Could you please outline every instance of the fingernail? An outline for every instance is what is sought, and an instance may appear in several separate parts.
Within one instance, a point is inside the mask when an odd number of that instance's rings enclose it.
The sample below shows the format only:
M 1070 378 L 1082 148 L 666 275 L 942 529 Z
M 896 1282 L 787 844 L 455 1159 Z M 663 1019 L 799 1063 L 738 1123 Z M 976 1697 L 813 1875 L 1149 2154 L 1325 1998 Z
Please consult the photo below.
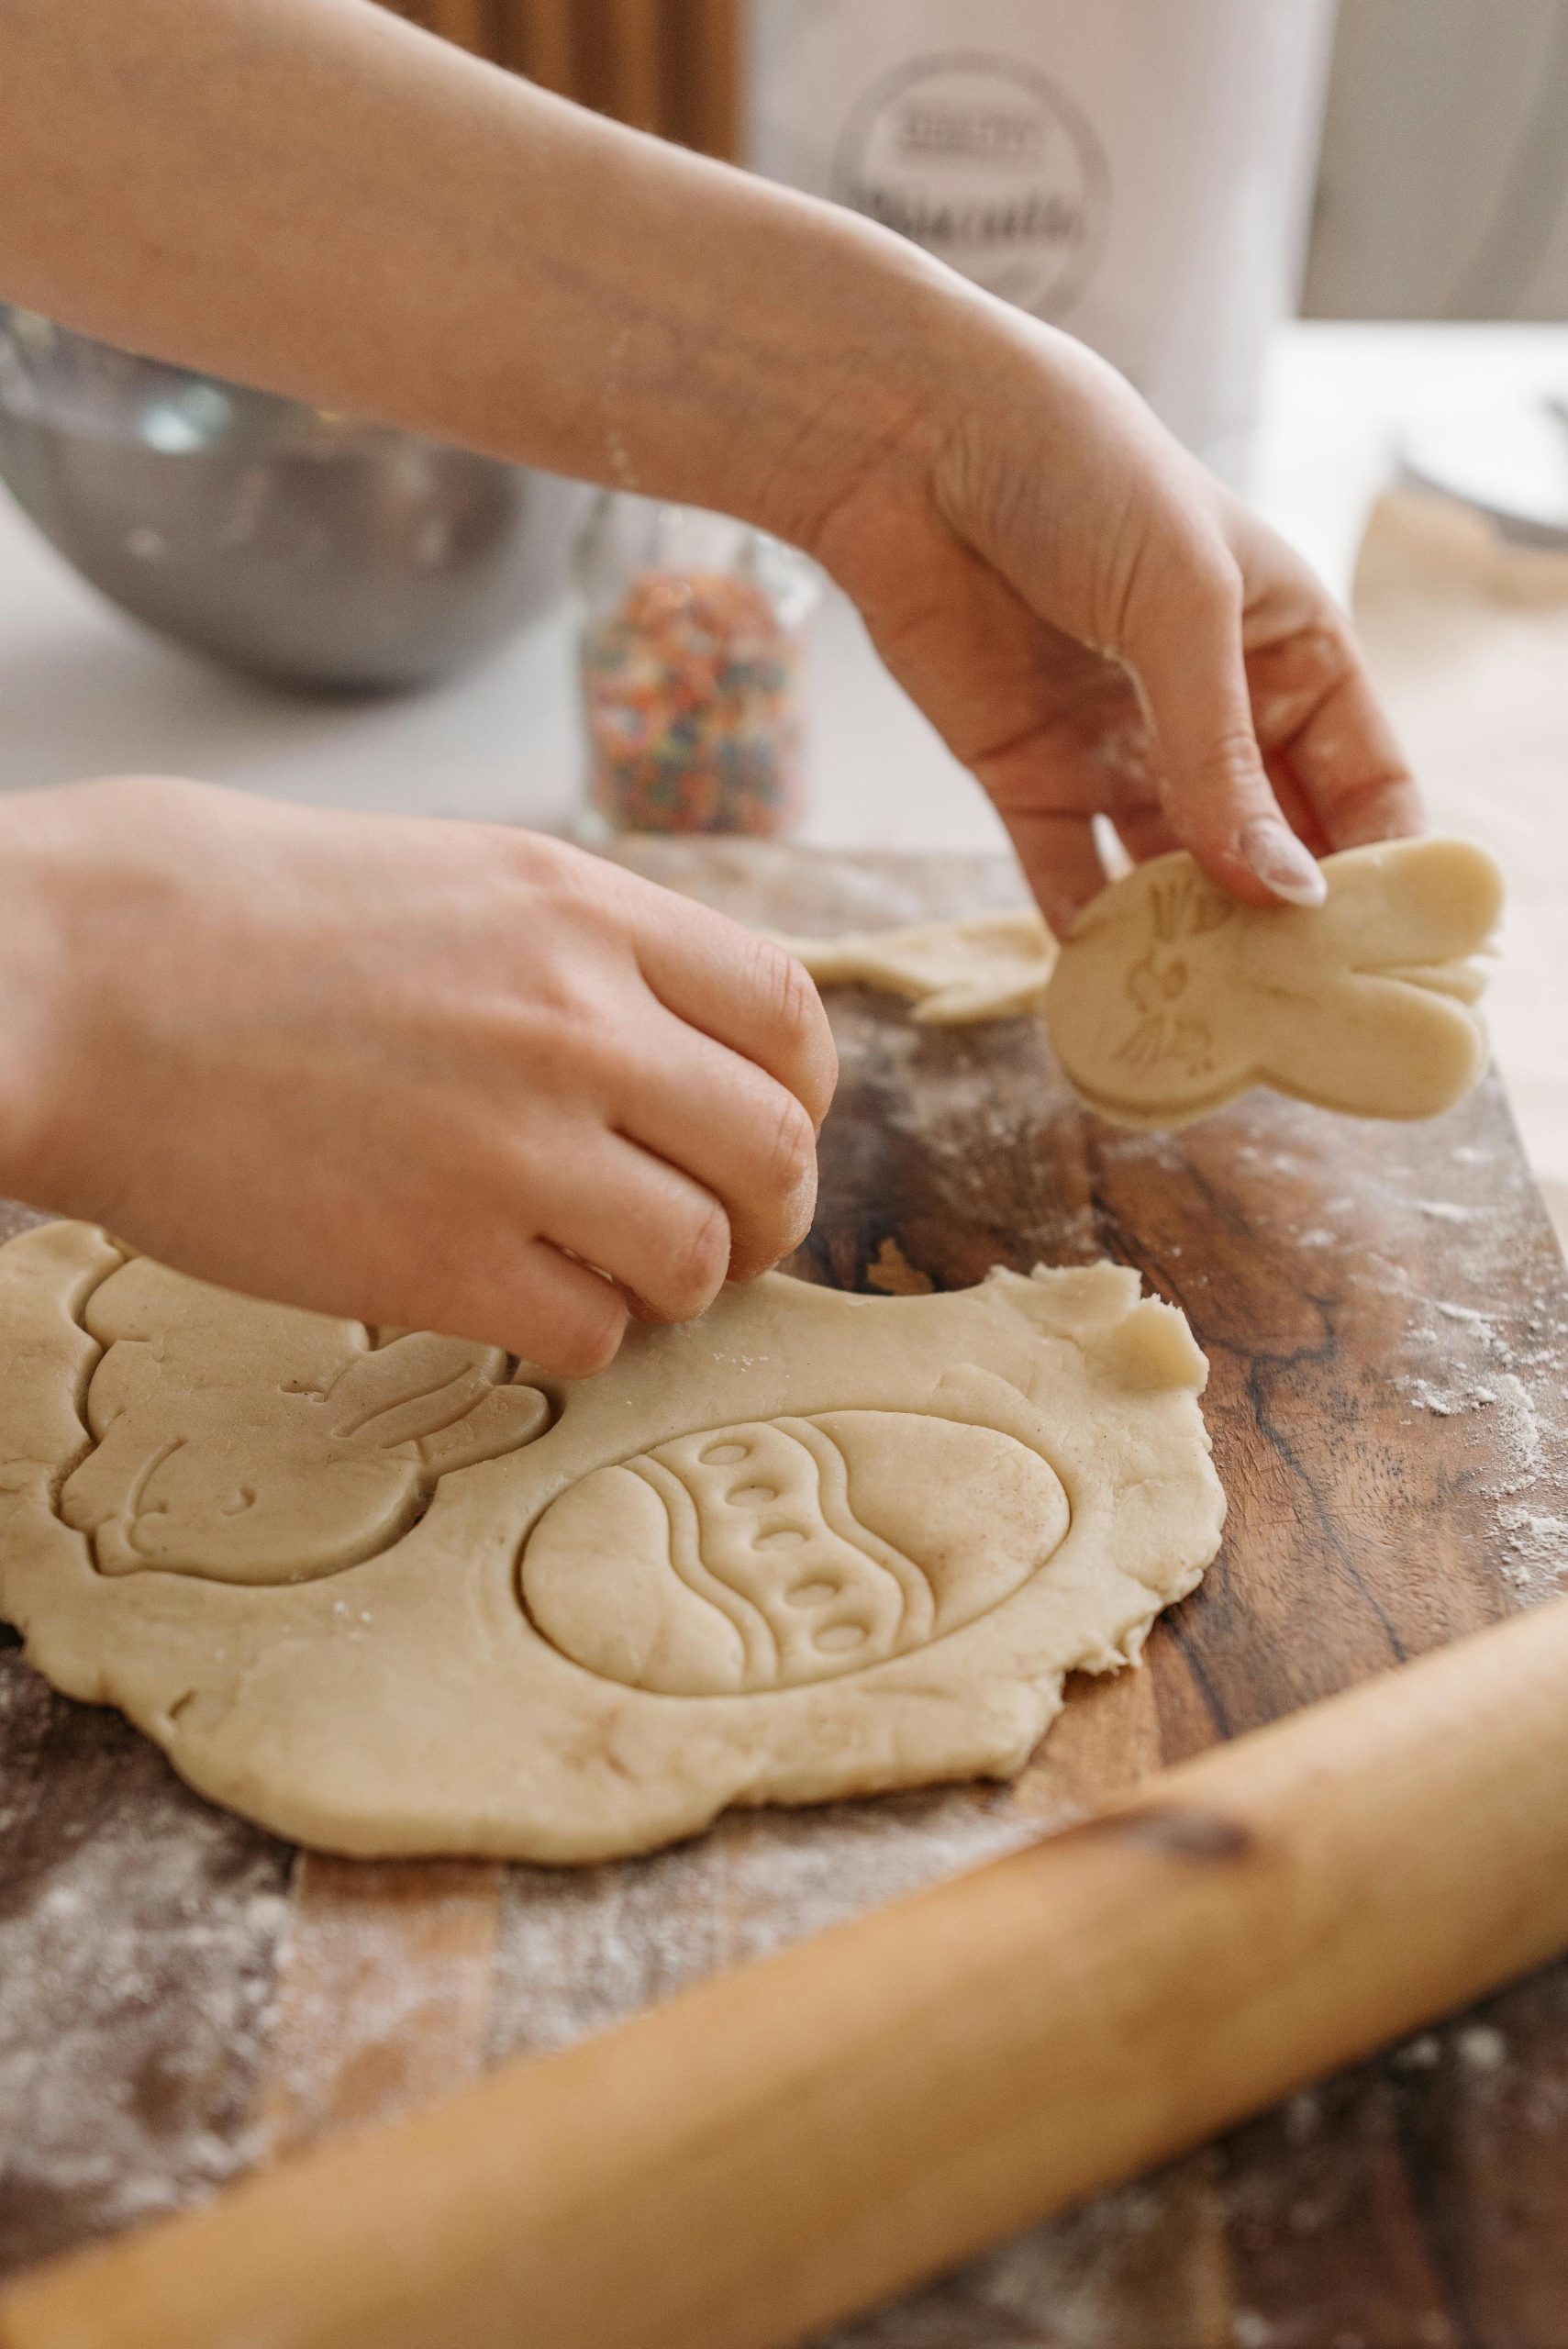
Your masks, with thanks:
M 1259 818 L 1244 825 L 1238 842 L 1243 858 L 1254 874 L 1280 899 L 1296 907 L 1316 907 L 1325 902 L 1328 885 L 1319 865 L 1297 837 L 1281 821 L 1273 818 Z

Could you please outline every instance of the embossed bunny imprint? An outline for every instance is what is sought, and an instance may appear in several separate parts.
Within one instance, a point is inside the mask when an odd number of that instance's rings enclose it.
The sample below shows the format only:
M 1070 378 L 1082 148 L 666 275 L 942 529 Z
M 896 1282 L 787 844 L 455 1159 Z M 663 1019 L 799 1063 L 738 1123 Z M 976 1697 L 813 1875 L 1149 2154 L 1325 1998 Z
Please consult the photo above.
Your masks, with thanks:
M 1064 942 L 1044 999 L 1051 1036 L 1068 1079 L 1095 1106 L 1119 1122 L 1168 1129 L 1192 1122 L 1257 1083 L 1330 1109 L 1392 1119 L 1429 1118 L 1451 1105 L 1477 1082 L 1486 1064 L 1485 1031 L 1475 1008 L 1485 981 L 1473 958 L 1487 949 L 1502 909 L 1502 877 L 1485 852 L 1454 840 L 1413 840 L 1348 851 L 1323 861 L 1329 897 L 1319 908 L 1248 908 L 1218 888 L 1183 852 L 1153 860 L 1107 888 L 1084 909 Z
M 335 1572 L 382 1548 L 407 1529 L 440 1474 L 530 1441 L 550 1422 L 550 1407 L 537 1388 L 506 1385 L 507 1364 L 500 1351 L 420 1332 L 397 1336 L 377 1348 L 366 1329 L 213 1289 L 137 1257 L 93 1291 L 83 1326 L 106 1348 L 86 1391 L 86 1420 L 95 1446 L 64 1483 L 60 1502 L 64 1522 L 92 1535 L 97 1567 L 109 1574 L 161 1567 L 240 1582 L 290 1581 Z
M 1118 1267 L 993 1275 L 972 1292 L 894 1298 L 841 1296 L 775 1275 L 726 1293 L 698 1325 L 634 1330 L 617 1364 L 597 1378 L 553 1388 L 487 1349 L 413 1332 L 390 1336 L 229 1296 L 133 1257 L 90 1227 L 57 1222 L 0 1248 L 0 1605 L 56 1687 L 125 1709 L 194 1785 L 281 1832 L 343 1851 L 485 1853 L 568 1862 L 644 1849 L 698 1828 L 728 1804 L 809 1800 L 1019 1768 L 1061 1704 L 1064 1674 L 1133 1661 L 1159 1609 L 1192 1587 L 1218 1545 L 1224 1508 L 1197 1401 L 1207 1369 L 1183 1319 Z

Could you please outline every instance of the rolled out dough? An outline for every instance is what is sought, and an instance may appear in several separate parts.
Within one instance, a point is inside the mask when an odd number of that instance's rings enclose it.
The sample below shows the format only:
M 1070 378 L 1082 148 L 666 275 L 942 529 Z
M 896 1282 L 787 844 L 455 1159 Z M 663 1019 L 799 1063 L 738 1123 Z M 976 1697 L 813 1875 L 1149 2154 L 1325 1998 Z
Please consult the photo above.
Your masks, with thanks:
M 1485 852 L 1458 840 L 1399 841 L 1340 852 L 1322 862 L 1329 896 L 1320 908 L 1248 908 L 1218 888 L 1184 852 L 1152 860 L 1108 886 L 1081 913 L 1059 952 L 1039 916 L 1026 913 L 833 940 L 787 940 L 821 985 L 857 981 L 906 995 L 922 1021 L 968 1021 L 1042 1008 L 1056 1052 L 1074 1090 L 1110 1119 L 1137 1127 L 1178 1128 L 1213 1111 L 1255 1083 L 1358 1116 L 1411 1119 L 1440 1113 L 1469 1090 L 1485 1069 L 1486 1034 L 1476 1007 L 1485 981 L 1475 957 L 1488 947 L 1502 907 L 1501 874 Z
M 890 1298 L 843 1296 L 774 1275 L 726 1293 L 699 1324 L 633 1330 L 617 1363 L 595 1379 L 562 1385 L 456 1341 L 370 1330 L 228 1296 L 128 1254 L 94 1228 L 54 1222 L 0 1248 L 0 1609 L 24 1631 L 30 1660 L 67 1694 L 119 1706 L 201 1790 L 284 1834 L 350 1854 L 480 1854 L 571 1863 L 648 1849 L 703 1827 L 728 1805 L 809 1801 L 1019 1768 L 1060 1707 L 1064 1674 L 1135 1661 L 1155 1614 L 1195 1585 L 1218 1544 L 1224 1506 L 1197 1401 L 1207 1369 L 1184 1319 L 1119 1267 L 994 1274 L 968 1293 Z
M 1056 955 L 1056 944 L 1039 912 L 1019 910 L 882 931 L 847 933 L 836 938 L 780 937 L 779 941 L 799 958 L 818 985 L 861 984 L 900 995 L 911 1002 L 915 1019 L 929 1024 L 965 1024 L 1040 1008 Z

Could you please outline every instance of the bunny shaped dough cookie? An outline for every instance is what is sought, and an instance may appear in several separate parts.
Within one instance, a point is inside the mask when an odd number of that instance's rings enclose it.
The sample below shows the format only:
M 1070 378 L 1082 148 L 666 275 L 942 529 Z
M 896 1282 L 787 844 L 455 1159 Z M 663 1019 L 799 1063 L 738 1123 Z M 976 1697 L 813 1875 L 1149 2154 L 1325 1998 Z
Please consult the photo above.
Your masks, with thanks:
M 1114 1121 L 1144 1128 L 1178 1128 L 1200 1118 L 1259 1084 L 1324 1108 L 1367 1117 L 1410 1119 L 1435 1116 L 1476 1084 L 1487 1061 L 1485 1030 L 1475 1008 L 1485 980 L 1474 958 L 1488 948 L 1502 906 L 1502 876 L 1485 851 L 1456 840 L 1394 841 L 1340 852 L 1323 861 L 1328 897 L 1320 907 L 1253 909 L 1227 896 L 1182 852 L 1152 860 L 1106 888 L 1080 915 L 1063 944 L 1044 998 L 1047 1024 L 1066 1076 L 1083 1097 Z

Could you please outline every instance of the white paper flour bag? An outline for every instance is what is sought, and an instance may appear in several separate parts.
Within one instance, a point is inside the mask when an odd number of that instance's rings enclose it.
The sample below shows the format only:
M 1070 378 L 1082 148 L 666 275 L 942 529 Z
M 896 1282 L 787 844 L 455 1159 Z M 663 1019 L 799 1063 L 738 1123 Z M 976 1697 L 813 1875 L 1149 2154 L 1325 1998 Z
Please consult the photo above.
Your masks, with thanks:
M 1125 373 L 1181 439 L 1229 480 L 1244 481 L 1267 333 L 1293 307 L 1318 150 L 1333 16 L 1329 0 L 748 0 L 747 160 L 762 173 L 852 206 L 916 240 L 989 290 L 1084 339 Z

